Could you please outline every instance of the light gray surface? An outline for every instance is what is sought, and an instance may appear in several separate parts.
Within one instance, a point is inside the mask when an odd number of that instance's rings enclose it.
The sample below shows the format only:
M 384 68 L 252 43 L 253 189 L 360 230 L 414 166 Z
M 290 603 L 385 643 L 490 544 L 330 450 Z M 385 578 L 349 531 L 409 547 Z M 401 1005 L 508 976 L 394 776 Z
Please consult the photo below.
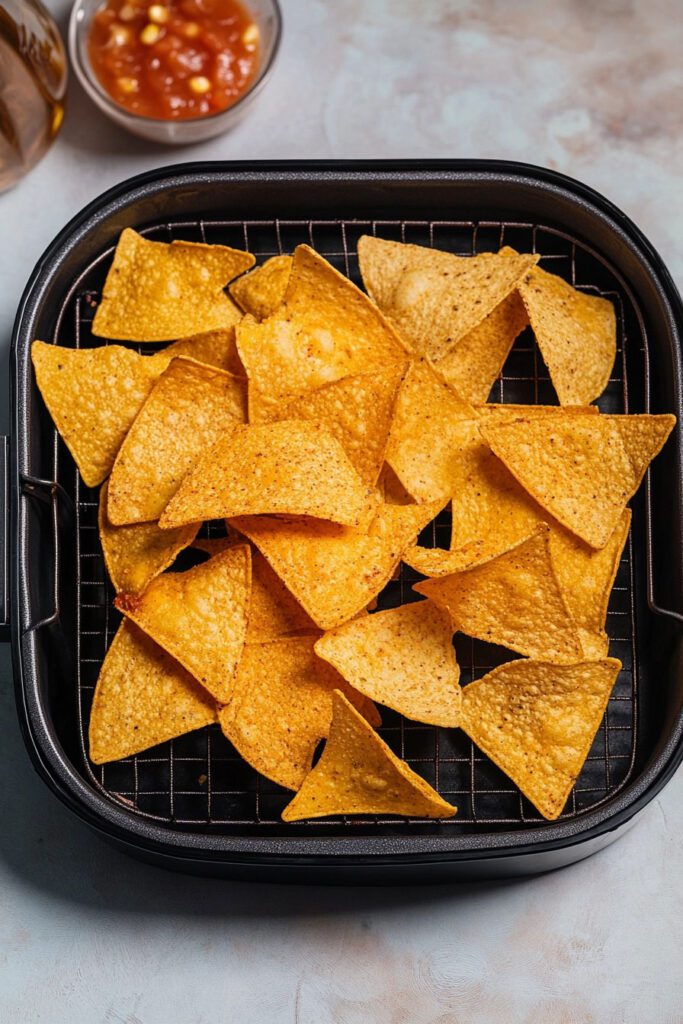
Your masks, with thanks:
M 534 880 L 457 888 L 341 891 L 234 884 L 177 877 L 133 862 L 104 846 L 69 816 L 32 773 L 16 726 L 8 658 L 3 650 L 0 706 L 3 768 L 0 778 L 0 1021 L 25 1024 L 198 1024 L 295 1022 L 305 1024 L 678 1024 L 683 1021 L 683 773 L 621 842 L 581 865 Z M 680 169 L 683 164 L 683 22 L 679 0 L 569 0 L 440 2 L 407 0 L 290 0 L 284 3 L 285 37 L 275 77 L 257 107 L 235 134 L 184 152 L 153 148 L 128 137 L 100 118 L 74 85 L 63 135 L 45 161 L 14 191 L 0 198 L 0 339 L 5 353 L 16 303 L 34 261 L 65 221 L 96 194 L 130 174 L 176 160 L 326 157 L 503 157 L 545 164 L 573 175 L 606 193 L 644 228 L 681 284 L 683 259 Z M 68 4 L 49 4 L 62 21 Z

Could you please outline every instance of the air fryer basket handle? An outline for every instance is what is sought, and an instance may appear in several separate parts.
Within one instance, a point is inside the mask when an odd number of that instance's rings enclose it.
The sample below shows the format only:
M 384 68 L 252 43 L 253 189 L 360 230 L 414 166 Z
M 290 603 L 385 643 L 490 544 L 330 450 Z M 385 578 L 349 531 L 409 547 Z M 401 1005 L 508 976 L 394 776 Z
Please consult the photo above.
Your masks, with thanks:
M 7 642 L 10 638 L 9 590 L 9 521 L 10 517 L 9 498 L 9 437 L 0 434 L 0 642 Z

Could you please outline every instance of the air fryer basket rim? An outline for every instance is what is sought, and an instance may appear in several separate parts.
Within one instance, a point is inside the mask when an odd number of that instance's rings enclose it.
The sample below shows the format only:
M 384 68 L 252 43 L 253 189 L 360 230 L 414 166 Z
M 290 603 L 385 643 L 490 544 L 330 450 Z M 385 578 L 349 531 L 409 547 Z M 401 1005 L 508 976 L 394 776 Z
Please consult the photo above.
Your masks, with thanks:
M 131 178 L 95 199 L 64 228 L 38 261 L 21 300 L 12 338 L 10 379 L 13 438 L 11 452 L 12 645 L 17 705 L 25 742 L 38 773 L 69 808 L 99 832 L 129 846 L 182 861 L 184 856 L 196 861 L 317 864 L 390 863 L 417 859 L 422 863 L 445 860 L 454 862 L 535 854 L 581 845 L 622 827 L 662 789 L 683 759 L 683 711 L 679 713 L 666 741 L 632 782 L 603 806 L 572 819 L 529 830 L 454 836 L 377 836 L 309 839 L 293 836 L 266 838 L 190 833 L 158 826 L 108 801 L 88 785 L 63 754 L 38 689 L 35 668 L 34 634 L 20 635 L 18 612 L 25 602 L 23 537 L 19 537 L 19 475 L 27 463 L 25 381 L 20 375 L 20 363 L 32 339 L 32 324 L 58 267 L 88 232 L 139 200 L 161 196 L 166 189 L 204 187 L 214 182 L 237 185 L 313 181 L 352 186 L 356 182 L 390 186 L 394 183 L 467 182 L 496 186 L 514 185 L 563 197 L 584 209 L 607 230 L 616 233 L 645 268 L 660 297 L 675 337 L 683 321 L 683 306 L 668 271 L 652 245 L 622 212 L 593 190 L 558 173 L 524 164 L 498 161 L 441 161 L 210 163 L 178 164 Z M 680 351 L 676 351 L 674 388 L 677 413 L 681 410 Z

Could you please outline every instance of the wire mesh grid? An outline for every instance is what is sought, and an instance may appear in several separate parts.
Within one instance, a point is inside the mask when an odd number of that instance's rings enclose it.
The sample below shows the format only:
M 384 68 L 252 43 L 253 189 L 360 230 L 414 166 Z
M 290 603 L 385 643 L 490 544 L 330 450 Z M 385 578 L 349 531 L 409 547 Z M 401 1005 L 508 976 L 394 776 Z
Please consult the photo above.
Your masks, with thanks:
M 65 479 L 75 497 L 77 606 L 76 610 L 77 708 L 82 757 L 89 780 L 109 797 L 145 817 L 186 829 L 247 833 L 282 829 L 279 815 L 292 794 L 264 778 L 246 764 L 215 725 L 129 758 L 96 768 L 87 759 L 87 727 L 98 671 L 120 621 L 102 557 L 97 524 L 98 493 L 84 486 L 64 445 L 54 434 L 55 480 Z M 161 242 L 176 239 L 221 243 L 249 249 L 260 263 L 305 241 L 358 284 L 357 238 L 366 233 L 439 248 L 461 255 L 472 255 L 506 246 L 541 254 L 540 265 L 565 278 L 577 288 L 613 300 L 617 312 L 618 350 L 612 377 L 599 403 L 603 412 L 624 412 L 643 407 L 644 395 L 629 395 L 626 352 L 645 355 L 645 338 L 636 336 L 638 320 L 626 316 L 627 299 L 616 274 L 599 254 L 557 229 L 530 223 L 450 221 L 286 220 L 221 221 L 209 220 L 157 224 L 142 233 Z M 542 825 L 543 819 L 509 779 L 461 731 L 421 725 L 383 707 L 380 734 L 392 749 L 460 810 L 455 818 L 440 822 L 372 817 L 325 820 L 287 825 L 298 834 L 371 829 L 430 832 L 434 830 L 489 831 Z M 618 571 L 606 619 L 611 652 L 623 665 L 598 733 L 562 816 L 571 818 L 607 800 L 627 782 L 635 764 L 638 700 L 632 543 L 629 537 Z M 496 402 L 556 403 L 554 392 L 531 331 L 527 329 L 517 340 L 489 399 Z M 85 269 L 60 311 L 53 341 L 80 348 L 107 343 L 91 334 L 92 321 L 111 254 L 110 249 Z M 516 656 L 510 652 L 458 634 L 455 641 L 463 685 Z M 416 599 L 411 584 L 423 577 L 403 564 L 399 576 L 379 595 L 379 609 Z M 448 547 L 451 515 L 446 509 L 423 533 L 419 542 L 429 546 Z M 143 355 L 159 348 L 157 344 L 136 346 Z M 216 525 L 207 524 L 205 532 L 216 535 Z

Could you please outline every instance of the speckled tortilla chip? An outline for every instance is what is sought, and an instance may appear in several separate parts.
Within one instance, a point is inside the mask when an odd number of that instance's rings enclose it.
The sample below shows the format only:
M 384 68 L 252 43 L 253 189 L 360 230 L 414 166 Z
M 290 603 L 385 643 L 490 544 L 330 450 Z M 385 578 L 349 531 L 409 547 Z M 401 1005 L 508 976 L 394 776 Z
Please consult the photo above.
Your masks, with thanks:
M 301 519 L 270 519 L 266 517 L 239 517 L 232 524 L 250 539 L 266 558 L 279 577 L 320 628 L 331 629 L 349 620 L 362 611 L 389 581 L 406 547 L 415 542 L 418 534 L 441 508 L 440 502 L 417 506 L 382 505 L 368 528 L 363 530 L 321 521 Z
M 215 443 L 187 476 L 161 516 L 161 528 L 170 528 L 192 522 L 245 515 L 271 514 L 304 515 L 355 526 L 368 522 L 376 503 L 375 497 L 359 478 L 340 444 L 324 426 L 314 422 L 287 420 L 279 422 L 238 427 Z
M 340 688 L 362 713 L 368 704 L 363 696 L 354 692 L 331 666 L 315 655 L 314 648 L 315 636 L 282 639 L 246 647 L 240 663 L 230 704 L 219 711 L 219 722 L 224 733 L 245 760 L 263 775 L 286 788 L 295 790 L 300 787 L 311 768 L 314 753 L 319 742 L 328 735 L 332 716 L 332 692 Z
M 627 502 L 634 494 L 650 461 L 660 451 L 675 423 L 675 416 L 578 416 L 570 413 L 565 416 L 526 417 L 507 423 L 488 423 L 481 426 L 482 435 L 495 453 L 528 492 L 563 525 L 593 547 L 603 548 L 617 524 Z
M 492 643 L 496 643 L 529 656 L 564 662 L 577 660 L 582 654 L 577 628 L 561 591 L 554 571 L 549 548 L 549 527 L 542 523 L 529 538 L 498 555 L 447 576 L 423 581 L 414 585 L 416 591 L 425 595 L 449 613 L 455 628 L 464 633 Z
M 327 633 L 315 643 L 316 653 L 334 666 L 344 679 L 358 691 L 416 721 L 447 727 L 459 726 L 460 704 L 459 670 L 452 642 L 453 630 L 449 615 L 429 601 L 419 601 L 357 619 Z
M 141 596 L 121 592 L 115 600 L 116 607 L 132 620 L 178 661 L 220 702 L 230 699 L 233 680 L 245 641 L 251 589 L 251 568 L 250 551 L 248 545 L 238 545 L 185 572 L 166 574 L 153 580 Z
M 282 813 L 283 820 L 292 821 L 341 814 L 376 814 L 430 818 L 452 817 L 458 809 L 447 802 L 403 761 L 397 757 L 339 691 L 335 691 L 333 697 L 333 714 L 329 737 L 322 754 L 314 769 L 308 774 L 300 790 Z
M 470 332 L 474 329 L 512 292 L 538 259 L 536 255 L 521 255 L 510 249 L 468 257 L 461 257 L 430 248 L 362 236 L 358 244 L 358 258 L 366 290 L 416 352 L 437 361 L 445 356 Z
M 117 456 L 109 484 L 108 515 L 114 525 L 157 520 L 185 477 L 202 455 L 223 435 L 245 421 L 244 382 L 223 371 L 183 358 L 173 360 L 160 377 L 130 430 Z
M 246 375 L 237 351 L 234 326 L 226 329 L 207 332 L 179 340 L 156 353 L 151 358 L 161 363 L 160 371 L 166 367 L 172 358 L 181 356 L 225 370 L 239 377 Z
M 288 255 L 279 255 L 266 260 L 265 263 L 239 278 L 230 285 L 229 291 L 232 297 L 243 310 L 259 321 L 263 320 L 275 313 L 284 300 L 293 262 L 292 257 Z
M 272 420 L 293 419 L 313 420 L 322 423 L 340 443 L 361 479 L 370 486 L 376 483 L 383 463 L 397 395 L 405 370 L 400 364 L 393 364 L 375 372 L 348 377 L 308 392 L 289 402 L 273 407 L 266 414 Z
M 462 727 L 470 737 L 514 782 L 546 819 L 553 820 L 560 815 L 588 754 L 602 719 L 621 664 L 617 659 L 608 659 L 564 665 L 522 660 L 503 665 L 466 687 L 463 692 Z
M 101 483 L 111 471 L 117 453 L 130 427 L 158 377 L 160 369 L 154 362 L 120 346 L 110 346 L 84 350 L 64 348 L 34 341 L 31 352 L 38 386 L 55 424 L 71 453 L 87 486 L 94 487 Z
M 146 523 L 123 526 L 115 526 L 110 523 L 106 512 L 108 485 L 105 481 L 100 492 L 98 519 L 100 540 L 108 572 L 115 590 L 136 594 L 142 592 L 148 584 L 174 561 L 179 552 L 191 545 L 196 535 L 198 523 L 171 531 L 162 531 L 156 523 Z
M 405 364 L 406 351 L 394 330 L 374 304 L 351 282 L 308 246 L 303 245 L 296 248 L 284 305 L 272 316 L 260 324 L 247 315 L 236 328 L 238 349 L 249 378 L 250 421 L 254 419 L 260 405 L 283 400 L 347 376 L 387 367 L 391 363 Z
M 92 327 L 93 334 L 117 340 L 146 341 L 165 341 L 232 326 L 239 317 L 235 305 L 222 289 L 235 277 L 254 265 L 252 254 L 222 246 L 176 241 L 169 244 L 149 240 L 127 227 L 120 236 Z
M 561 405 L 580 405 L 590 403 L 603 392 L 609 380 L 616 353 L 616 319 L 613 304 L 608 300 L 576 290 L 561 278 L 534 266 L 518 286 L 540 349 Z
M 478 416 L 471 405 L 463 399 L 442 379 L 429 362 L 424 360 L 412 364 L 406 373 L 396 401 L 394 418 L 385 459 L 407 490 L 419 501 L 446 500 L 459 488 L 470 449 L 481 444 L 478 427 Z
M 127 757 L 216 721 L 217 713 L 214 700 L 180 664 L 132 623 L 123 621 L 108 651 L 101 669 L 94 696 L 89 725 L 89 748 L 91 762 L 99 764 Z
M 473 403 L 486 401 L 493 385 L 500 375 L 506 360 L 515 340 L 528 323 L 526 310 L 517 291 L 513 291 L 476 327 L 463 336 L 436 365 L 443 378 L 464 398 Z

